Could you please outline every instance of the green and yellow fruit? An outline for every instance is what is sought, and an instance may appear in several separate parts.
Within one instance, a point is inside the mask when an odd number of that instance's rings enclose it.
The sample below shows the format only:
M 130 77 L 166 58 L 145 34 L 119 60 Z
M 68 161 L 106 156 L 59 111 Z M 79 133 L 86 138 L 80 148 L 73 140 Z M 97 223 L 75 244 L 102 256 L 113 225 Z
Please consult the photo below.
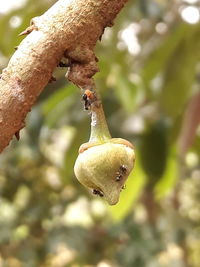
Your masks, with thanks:
M 134 166 L 134 160 L 135 158 L 133 146 L 127 141 L 123 139 L 117 139 L 113 138 L 104 143 L 96 144 L 89 143 L 85 144 L 80 147 L 80 152 L 75 164 L 74 170 L 77 178 L 81 184 L 88 188 L 93 190 L 94 194 L 99 194 L 100 196 L 104 196 L 110 205 L 116 204 L 119 200 L 120 193 L 130 173 Z
M 84 185 L 87 188 L 93 190 L 93 193 L 104 197 L 110 205 L 116 204 L 119 200 L 120 193 L 123 188 L 130 173 L 134 166 L 135 157 L 133 145 L 125 139 L 117 138 L 111 138 L 104 115 L 102 105 L 98 103 L 98 105 L 93 105 L 91 109 L 91 133 L 89 142 L 82 145 L 79 150 L 79 154 L 74 167 L 75 174 L 80 183 Z

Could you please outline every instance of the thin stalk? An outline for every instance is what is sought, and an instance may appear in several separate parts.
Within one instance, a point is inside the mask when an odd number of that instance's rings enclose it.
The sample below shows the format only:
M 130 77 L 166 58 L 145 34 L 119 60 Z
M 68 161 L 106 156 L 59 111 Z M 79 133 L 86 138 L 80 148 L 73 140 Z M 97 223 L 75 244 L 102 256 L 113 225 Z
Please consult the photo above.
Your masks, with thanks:
M 89 142 L 102 142 L 102 143 L 110 139 L 111 139 L 111 137 L 106 120 L 102 104 L 100 98 L 100 96 L 96 89 L 95 90 L 95 91 L 97 99 L 94 104 L 91 110 L 92 114 L 91 115 L 91 132 Z M 96 104 L 97 103 L 99 104 Z

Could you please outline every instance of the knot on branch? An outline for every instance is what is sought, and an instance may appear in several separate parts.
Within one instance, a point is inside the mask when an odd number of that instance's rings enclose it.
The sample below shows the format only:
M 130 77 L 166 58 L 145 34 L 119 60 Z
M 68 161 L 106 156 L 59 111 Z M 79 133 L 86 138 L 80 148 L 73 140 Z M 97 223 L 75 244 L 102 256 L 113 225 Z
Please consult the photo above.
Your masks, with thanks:
M 95 61 L 92 61 L 92 62 L 85 64 L 77 63 L 73 63 L 70 68 L 67 74 L 66 75 L 67 79 L 72 82 L 79 87 L 84 88 L 91 88 L 93 85 L 93 80 L 92 78 L 95 73 L 99 71 L 98 67 Z
M 80 46 L 72 50 L 65 53 L 66 56 L 70 61 L 71 62 L 69 70 L 66 75 L 67 79 L 72 82 L 79 87 L 84 88 L 90 88 L 92 87 L 94 83 L 92 77 L 93 77 L 95 73 L 99 71 L 99 69 L 97 65 L 97 61 L 98 61 L 93 51 L 89 48 L 81 46 Z

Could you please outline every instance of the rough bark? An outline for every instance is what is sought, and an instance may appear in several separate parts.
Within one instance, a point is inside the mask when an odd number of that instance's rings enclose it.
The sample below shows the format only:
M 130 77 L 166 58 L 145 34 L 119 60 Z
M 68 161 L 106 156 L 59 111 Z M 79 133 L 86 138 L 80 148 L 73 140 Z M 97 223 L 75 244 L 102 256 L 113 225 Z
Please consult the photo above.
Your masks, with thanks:
M 96 57 L 93 50 L 96 43 L 101 37 L 105 27 L 112 26 L 113 20 L 127 1 L 128 0 L 60 0 L 41 16 L 34 18 L 31 22 L 31 26 L 27 28 L 24 33 L 29 34 L 21 43 L 11 59 L 7 67 L 3 71 L 0 78 L 0 152 L 6 147 L 12 138 L 20 129 L 24 127 L 24 122 L 26 115 L 31 109 L 38 96 L 52 77 L 52 73 L 60 61 L 63 56 L 67 57 L 70 63 L 70 67 L 66 77 L 78 86 L 85 89 L 93 85 L 92 77 L 98 70 Z

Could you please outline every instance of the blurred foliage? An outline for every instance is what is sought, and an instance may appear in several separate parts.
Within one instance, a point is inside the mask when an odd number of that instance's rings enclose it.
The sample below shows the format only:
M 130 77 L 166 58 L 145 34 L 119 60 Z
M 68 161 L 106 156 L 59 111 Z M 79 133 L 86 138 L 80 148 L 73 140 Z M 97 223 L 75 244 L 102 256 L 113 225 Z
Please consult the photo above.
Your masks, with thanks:
M 188 107 L 192 98 L 199 94 L 199 85 L 200 69 L 199 65 L 200 47 L 199 0 L 142 0 L 129 2 L 116 19 L 114 27 L 106 29 L 101 42 L 96 46 L 96 54 L 99 59 L 100 72 L 95 76 L 97 85 L 101 92 L 108 122 L 113 137 L 126 138 L 135 144 L 136 152 L 136 165 L 128 180 L 126 189 L 122 192 L 119 204 L 110 208 L 103 200 L 93 196 L 78 183 L 73 174 L 73 167 L 80 144 L 86 142 L 89 136 L 90 122 L 88 114 L 84 111 L 79 90 L 65 80 L 64 76 L 66 69 L 55 69 L 56 82 L 49 84 L 39 98 L 26 120 L 26 128 L 20 132 L 20 141 L 13 140 L 8 148 L 0 155 L 0 267 L 48 267 L 80 266 L 115 267 L 173 267 L 200 267 L 200 129 L 197 123 L 193 124 L 199 114 L 192 112 L 187 113 L 187 120 L 195 131 L 191 131 L 192 137 L 185 133 L 187 127 L 183 127 Z M 0 68 L 3 69 L 22 38 L 17 35 L 28 26 L 31 18 L 40 15 L 56 1 L 50 0 L 21 0 L 12 2 L 11 8 L 6 9 L 11 1 L 0 1 Z M 194 141 L 190 147 L 184 147 L 188 139 Z

